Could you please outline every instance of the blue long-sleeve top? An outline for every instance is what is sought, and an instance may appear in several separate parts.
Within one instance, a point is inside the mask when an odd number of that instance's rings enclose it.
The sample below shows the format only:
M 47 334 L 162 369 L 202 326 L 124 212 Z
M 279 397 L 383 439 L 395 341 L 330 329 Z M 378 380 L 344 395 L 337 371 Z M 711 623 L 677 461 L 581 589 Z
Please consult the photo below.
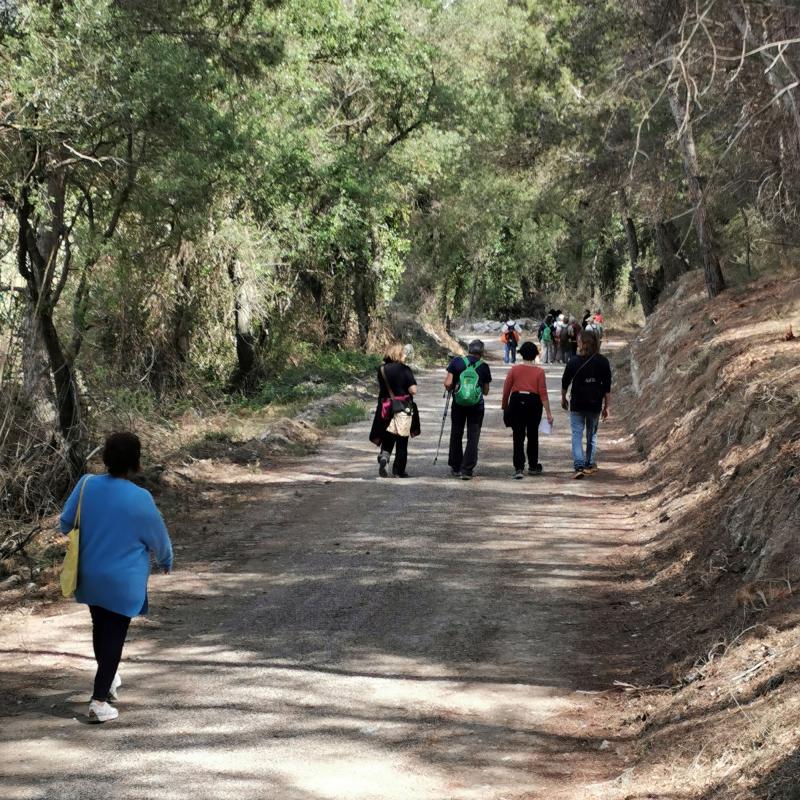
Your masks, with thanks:
M 165 525 L 150 493 L 127 480 L 106 475 L 91 475 L 81 478 L 66 503 L 60 519 L 61 531 L 67 534 L 74 525 L 82 484 L 87 481 L 81 506 L 78 578 L 75 598 L 77 602 L 98 606 L 128 617 L 147 613 L 147 584 L 150 571 L 150 553 L 154 554 L 159 567 L 171 570 L 173 559 L 172 545 Z

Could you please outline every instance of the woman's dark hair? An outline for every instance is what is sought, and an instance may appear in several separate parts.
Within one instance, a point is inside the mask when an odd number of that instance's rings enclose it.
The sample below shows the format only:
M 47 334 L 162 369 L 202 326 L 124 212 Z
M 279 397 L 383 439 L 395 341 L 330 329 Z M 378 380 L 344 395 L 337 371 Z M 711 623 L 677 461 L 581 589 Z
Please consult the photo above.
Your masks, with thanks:
M 580 333 L 580 343 L 583 355 L 595 355 L 599 350 L 599 343 L 597 335 L 593 330 L 586 329 Z
M 138 437 L 130 432 L 119 432 L 109 435 L 106 440 L 103 451 L 103 461 L 107 468 L 110 475 L 118 478 L 140 470 L 141 443 Z
M 539 350 L 533 342 L 527 341 L 521 345 L 518 351 L 522 359 L 528 361 L 533 361 L 539 355 Z

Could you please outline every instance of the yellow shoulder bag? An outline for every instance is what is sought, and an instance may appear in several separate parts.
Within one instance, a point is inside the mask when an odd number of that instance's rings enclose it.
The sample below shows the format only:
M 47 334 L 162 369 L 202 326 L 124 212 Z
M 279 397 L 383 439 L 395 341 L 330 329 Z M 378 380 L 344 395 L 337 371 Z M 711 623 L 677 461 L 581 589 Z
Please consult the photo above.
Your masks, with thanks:
M 83 493 L 89 478 L 88 475 L 82 483 L 73 527 L 68 536 L 69 540 L 60 575 L 60 582 L 62 595 L 67 598 L 73 596 L 77 588 L 80 538 L 80 521 Z

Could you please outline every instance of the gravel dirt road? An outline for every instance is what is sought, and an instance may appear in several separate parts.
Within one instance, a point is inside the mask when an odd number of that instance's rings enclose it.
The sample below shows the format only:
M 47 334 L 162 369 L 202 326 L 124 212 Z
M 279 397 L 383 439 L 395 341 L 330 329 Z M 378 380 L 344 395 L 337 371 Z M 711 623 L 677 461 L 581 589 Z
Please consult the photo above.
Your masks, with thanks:
M 605 727 L 615 701 L 606 690 L 625 673 L 634 647 L 622 623 L 619 565 L 634 542 L 638 465 L 631 439 L 614 419 L 601 427 L 601 472 L 587 480 L 572 481 L 565 413 L 558 410 L 560 367 L 547 367 L 557 430 L 541 444 L 545 475 L 512 482 L 510 433 L 502 426 L 499 403 L 504 367 L 495 362 L 476 480 L 468 483 L 447 478 L 446 456 L 432 466 L 441 412 L 441 371 L 419 376 L 423 435 L 410 444 L 409 480 L 379 479 L 367 423 L 348 427 L 314 456 L 263 473 L 229 465 L 200 464 L 187 474 L 195 493 L 168 518 L 176 548 L 176 574 L 151 578 L 151 618 L 134 622 L 124 658 L 119 720 L 97 727 L 84 723 L 93 668 L 87 610 L 66 602 L 44 612 L 22 609 L 0 618 L 0 683 L 3 723 L 0 733 L 0 798 L 191 800 L 507 800 L 599 797 L 625 769 L 623 745 Z

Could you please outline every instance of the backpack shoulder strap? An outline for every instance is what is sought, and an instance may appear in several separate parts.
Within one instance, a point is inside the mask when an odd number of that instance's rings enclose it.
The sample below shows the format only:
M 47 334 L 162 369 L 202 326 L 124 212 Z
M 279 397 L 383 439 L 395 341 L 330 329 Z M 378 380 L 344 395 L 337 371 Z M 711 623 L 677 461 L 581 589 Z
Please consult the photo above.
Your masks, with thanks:
M 471 365 L 470 361 L 468 356 L 462 356 L 462 359 L 464 363 L 465 367 L 465 369 L 470 367 Z
M 80 528 L 80 521 L 82 504 L 84 489 L 90 478 L 90 476 L 86 475 L 81 485 L 75 520 L 72 528 Z
M 385 365 L 380 367 L 380 374 L 391 399 L 394 400 L 396 397 L 386 376 Z
M 592 361 L 592 360 L 597 353 L 593 353 L 576 371 L 572 378 L 573 386 L 576 377 L 587 364 Z

